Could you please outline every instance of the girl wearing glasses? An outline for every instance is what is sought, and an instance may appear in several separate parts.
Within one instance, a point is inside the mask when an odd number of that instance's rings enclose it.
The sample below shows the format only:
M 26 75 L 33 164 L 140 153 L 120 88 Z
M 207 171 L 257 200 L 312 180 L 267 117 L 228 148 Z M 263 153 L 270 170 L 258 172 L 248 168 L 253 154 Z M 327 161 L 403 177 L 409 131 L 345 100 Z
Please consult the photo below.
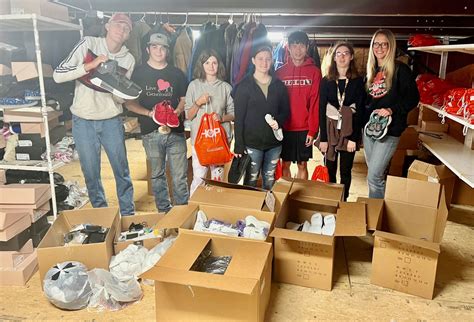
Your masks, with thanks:
M 351 182 L 351 173 L 356 149 L 359 145 L 361 137 L 361 128 L 363 120 L 363 109 L 366 96 L 363 79 L 359 76 L 355 66 L 353 45 L 346 42 L 338 42 L 332 50 L 330 64 L 327 71 L 327 75 L 322 79 L 320 86 L 320 109 L 319 113 L 320 121 L 320 141 L 319 148 L 325 156 L 329 174 L 330 182 L 336 183 L 337 163 L 339 158 L 340 164 L 340 181 L 345 187 L 344 200 L 348 199 Z
M 369 198 L 384 198 L 385 190 L 385 173 L 388 165 L 397 147 L 400 136 L 407 126 L 407 114 L 419 103 L 419 95 L 415 81 L 409 66 L 395 60 L 396 56 L 396 38 L 390 30 L 380 29 L 372 37 L 367 65 L 367 80 L 366 84 L 368 92 L 365 115 L 367 119 L 373 111 L 383 117 L 391 116 L 391 121 L 388 125 L 387 134 L 378 140 L 364 133 L 363 138 L 364 149 L 368 172 Z

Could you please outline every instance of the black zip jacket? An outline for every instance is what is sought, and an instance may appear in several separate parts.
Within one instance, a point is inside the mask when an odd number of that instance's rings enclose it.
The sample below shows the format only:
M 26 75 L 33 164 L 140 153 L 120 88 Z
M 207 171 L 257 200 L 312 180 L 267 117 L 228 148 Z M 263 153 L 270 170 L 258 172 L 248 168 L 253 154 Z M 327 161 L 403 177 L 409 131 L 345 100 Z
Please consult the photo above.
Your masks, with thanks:
M 235 145 L 234 152 L 241 155 L 245 150 L 245 146 L 260 150 L 267 150 L 281 145 L 281 142 L 276 139 L 272 130 L 265 120 L 265 115 L 269 114 L 273 116 L 281 128 L 284 123 L 289 116 L 289 99 L 285 85 L 279 80 L 273 77 L 269 86 L 267 99 L 251 74 L 241 81 L 237 88 L 234 99 L 235 113 Z
M 392 117 L 392 121 L 388 128 L 387 135 L 399 137 L 407 127 L 407 114 L 418 105 L 419 99 L 419 93 L 412 72 L 408 66 L 400 62 L 396 62 L 395 78 L 392 84 L 392 87 L 389 92 L 380 98 L 374 98 L 369 94 L 367 98 L 365 118 L 364 126 L 368 121 L 373 110 L 383 108 L 390 108 L 393 112 Z

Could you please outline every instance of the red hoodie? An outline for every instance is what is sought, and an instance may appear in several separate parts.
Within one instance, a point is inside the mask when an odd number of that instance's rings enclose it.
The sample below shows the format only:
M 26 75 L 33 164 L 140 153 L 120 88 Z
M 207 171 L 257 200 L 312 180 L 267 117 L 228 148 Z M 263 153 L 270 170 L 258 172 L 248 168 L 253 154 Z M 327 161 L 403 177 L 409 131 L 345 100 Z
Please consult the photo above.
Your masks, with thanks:
M 312 58 L 307 57 L 301 66 L 295 66 L 290 57 L 286 64 L 276 71 L 276 76 L 286 85 L 290 101 L 290 116 L 282 127 L 287 131 L 301 131 L 308 130 L 308 135 L 315 137 L 319 127 L 319 87 L 322 76 L 320 69 L 316 67 Z

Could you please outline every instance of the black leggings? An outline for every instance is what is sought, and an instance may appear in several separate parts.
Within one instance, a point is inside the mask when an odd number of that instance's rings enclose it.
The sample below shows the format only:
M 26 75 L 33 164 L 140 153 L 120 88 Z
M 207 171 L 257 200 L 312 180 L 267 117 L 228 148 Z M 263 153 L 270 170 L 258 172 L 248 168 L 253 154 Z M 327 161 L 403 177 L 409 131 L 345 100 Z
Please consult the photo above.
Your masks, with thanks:
M 346 201 L 349 195 L 349 191 L 351 183 L 351 178 L 352 180 L 351 174 L 355 153 L 356 152 L 338 151 L 335 155 L 335 160 L 333 161 L 326 160 L 326 165 L 328 169 L 329 174 L 330 182 L 336 183 L 336 177 L 338 159 L 340 155 L 340 183 L 344 185 L 344 201 Z

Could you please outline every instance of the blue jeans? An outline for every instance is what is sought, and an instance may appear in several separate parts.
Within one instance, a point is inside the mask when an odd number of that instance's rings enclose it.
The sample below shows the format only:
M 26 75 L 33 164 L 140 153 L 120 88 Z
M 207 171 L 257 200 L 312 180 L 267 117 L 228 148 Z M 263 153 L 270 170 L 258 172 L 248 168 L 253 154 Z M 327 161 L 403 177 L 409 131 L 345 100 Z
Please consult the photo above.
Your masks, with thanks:
M 183 205 L 188 203 L 189 196 L 189 192 L 187 180 L 187 171 L 188 163 L 186 154 L 187 150 L 186 141 L 184 133 L 176 133 L 162 134 L 157 131 L 155 131 L 142 136 L 143 144 L 147 157 L 151 164 L 151 179 L 155 200 L 156 206 L 159 212 L 168 212 L 172 207 L 168 188 L 168 184 L 166 174 L 166 159 L 168 162 L 171 173 L 173 188 L 173 197 L 175 205 Z
M 385 175 L 386 171 L 391 159 L 397 148 L 400 137 L 386 136 L 380 140 L 375 140 L 363 134 L 364 152 L 368 169 L 368 176 L 367 176 L 369 191 L 369 198 L 374 198 L 383 199 L 385 192 L 385 182 L 386 184 Z
M 107 202 L 101 180 L 101 147 L 103 146 L 112 168 L 116 184 L 116 191 L 122 216 L 133 215 L 135 211 L 133 196 L 134 191 L 130 174 L 124 137 L 124 128 L 121 120 L 119 117 L 103 120 L 88 120 L 72 115 L 73 127 L 72 131 L 77 151 L 79 155 L 81 168 L 84 175 L 90 201 L 94 208 L 107 207 Z
M 263 188 L 269 190 L 273 187 L 275 179 L 274 177 L 275 173 L 276 166 L 281 154 L 282 149 L 281 144 L 280 146 L 266 150 L 260 150 L 246 147 L 247 152 L 250 157 L 251 161 L 248 167 L 246 172 L 244 181 L 244 185 L 256 186 L 258 178 L 260 171 L 262 172 Z

